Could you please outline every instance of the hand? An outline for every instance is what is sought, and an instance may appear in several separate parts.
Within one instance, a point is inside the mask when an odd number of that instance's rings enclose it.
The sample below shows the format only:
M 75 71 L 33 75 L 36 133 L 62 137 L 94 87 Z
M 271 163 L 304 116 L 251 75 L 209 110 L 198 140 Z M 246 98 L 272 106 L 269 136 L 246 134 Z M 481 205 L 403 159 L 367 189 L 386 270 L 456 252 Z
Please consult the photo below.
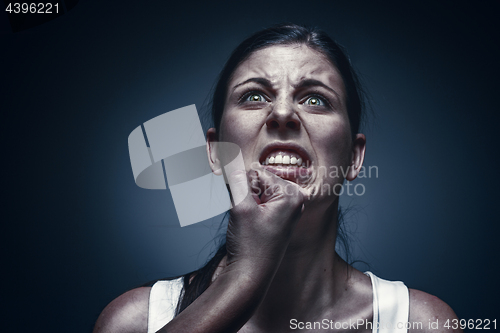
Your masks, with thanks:
M 225 268 L 201 296 L 158 332 L 197 332 L 237 332 L 250 318 L 264 298 L 286 250 L 295 226 L 302 213 L 304 205 L 304 190 L 296 184 L 282 179 L 273 174 L 263 170 L 253 170 L 248 174 L 243 170 L 235 170 L 227 176 L 235 204 L 231 211 L 231 217 L 228 225 L 226 245 L 228 253 Z
M 295 226 L 303 211 L 306 194 L 304 189 L 292 182 L 283 179 L 263 169 L 251 170 L 248 174 L 242 170 L 233 171 L 228 177 L 231 192 L 235 206 L 231 209 L 227 233 L 226 245 L 228 253 L 226 267 L 237 263 L 247 271 L 257 272 L 262 269 L 266 270 L 277 269 L 286 250 Z

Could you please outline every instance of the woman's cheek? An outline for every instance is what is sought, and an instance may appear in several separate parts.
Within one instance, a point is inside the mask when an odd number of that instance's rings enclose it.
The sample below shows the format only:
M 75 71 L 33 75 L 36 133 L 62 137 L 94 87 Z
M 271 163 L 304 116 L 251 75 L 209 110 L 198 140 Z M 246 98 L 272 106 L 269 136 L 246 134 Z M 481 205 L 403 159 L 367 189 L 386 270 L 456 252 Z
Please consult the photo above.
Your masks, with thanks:
M 337 123 L 338 124 L 329 124 L 333 130 L 329 131 L 324 131 L 324 133 L 329 133 L 329 135 L 319 138 L 315 141 L 321 142 L 320 146 L 321 151 L 319 152 L 321 156 L 319 163 L 323 168 L 321 174 L 325 182 L 332 183 L 343 182 L 343 173 L 345 175 L 350 164 L 351 152 L 351 147 L 350 128 Z
M 256 140 L 261 126 L 261 121 L 259 116 L 250 112 L 228 112 L 221 122 L 221 140 L 229 141 L 238 144 Z

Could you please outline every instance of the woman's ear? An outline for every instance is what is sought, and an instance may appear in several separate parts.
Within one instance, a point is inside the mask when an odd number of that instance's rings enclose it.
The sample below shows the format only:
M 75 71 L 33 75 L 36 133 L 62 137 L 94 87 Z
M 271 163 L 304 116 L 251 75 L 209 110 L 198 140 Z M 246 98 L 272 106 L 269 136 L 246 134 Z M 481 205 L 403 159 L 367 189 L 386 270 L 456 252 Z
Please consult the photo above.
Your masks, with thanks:
M 215 128 L 210 128 L 207 132 L 207 141 L 206 145 L 208 160 L 213 173 L 216 175 L 222 175 L 222 172 L 220 162 L 218 155 L 218 142 L 216 130 Z
M 365 154 L 366 146 L 366 138 L 364 134 L 358 133 L 353 141 L 351 165 L 349 167 L 349 171 L 346 178 L 349 181 L 353 181 L 358 175 L 360 171 L 363 164 Z

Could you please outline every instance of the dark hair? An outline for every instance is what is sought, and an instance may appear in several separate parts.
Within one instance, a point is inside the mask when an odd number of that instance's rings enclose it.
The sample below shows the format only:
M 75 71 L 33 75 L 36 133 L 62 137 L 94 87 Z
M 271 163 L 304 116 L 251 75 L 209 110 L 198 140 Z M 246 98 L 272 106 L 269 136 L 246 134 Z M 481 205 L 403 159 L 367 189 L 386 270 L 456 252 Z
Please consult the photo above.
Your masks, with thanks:
M 348 116 L 353 137 L 358 133 L 363 116 L 364 108 L 364 94 L 358 79 L 343 48 L 321 30 L 292 24 L 281 24 L 257 32 L 242 42 L 232 53 L 219 75 L 217 81 L 211 101 L 211 113 L 213 124 L 219 134 L 226 96 L 229 81 L 237 67 L 253 53 L 258 50 L 277 45 L 291 45 L 296 44 L 305 45 L 324 54 L 339 71 L 345 85 Z M 226 244 L 222 243 L 215 255 L 205 266 L 194 272 L 184 275 L 184 290 L 178 304 L 176 314 L 181 312 L 207 289 L 211 282 L 212 276 L 220 261 L 226 254 Z M 347 255 L 348 251 L 344 234 L 338 236 L 343 244 Z M 342 214 L 339 208 L 337 228 L 339 229 Z

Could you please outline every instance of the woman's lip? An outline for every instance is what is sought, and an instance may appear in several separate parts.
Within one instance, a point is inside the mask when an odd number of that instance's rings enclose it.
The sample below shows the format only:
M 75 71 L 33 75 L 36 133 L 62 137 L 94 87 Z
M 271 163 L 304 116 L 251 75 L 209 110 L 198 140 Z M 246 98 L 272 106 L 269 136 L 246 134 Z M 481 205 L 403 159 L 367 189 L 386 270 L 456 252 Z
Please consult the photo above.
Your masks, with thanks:
M 290 167 L 280 166 L 266 165 L 262 165 L 263 169 L 264 169 L 284 179 L 296 182 L 303 182 L 310 179 L 312 175 L 312 170 L 309 168 L 300 167 L 296 167 L 288 166 Z

